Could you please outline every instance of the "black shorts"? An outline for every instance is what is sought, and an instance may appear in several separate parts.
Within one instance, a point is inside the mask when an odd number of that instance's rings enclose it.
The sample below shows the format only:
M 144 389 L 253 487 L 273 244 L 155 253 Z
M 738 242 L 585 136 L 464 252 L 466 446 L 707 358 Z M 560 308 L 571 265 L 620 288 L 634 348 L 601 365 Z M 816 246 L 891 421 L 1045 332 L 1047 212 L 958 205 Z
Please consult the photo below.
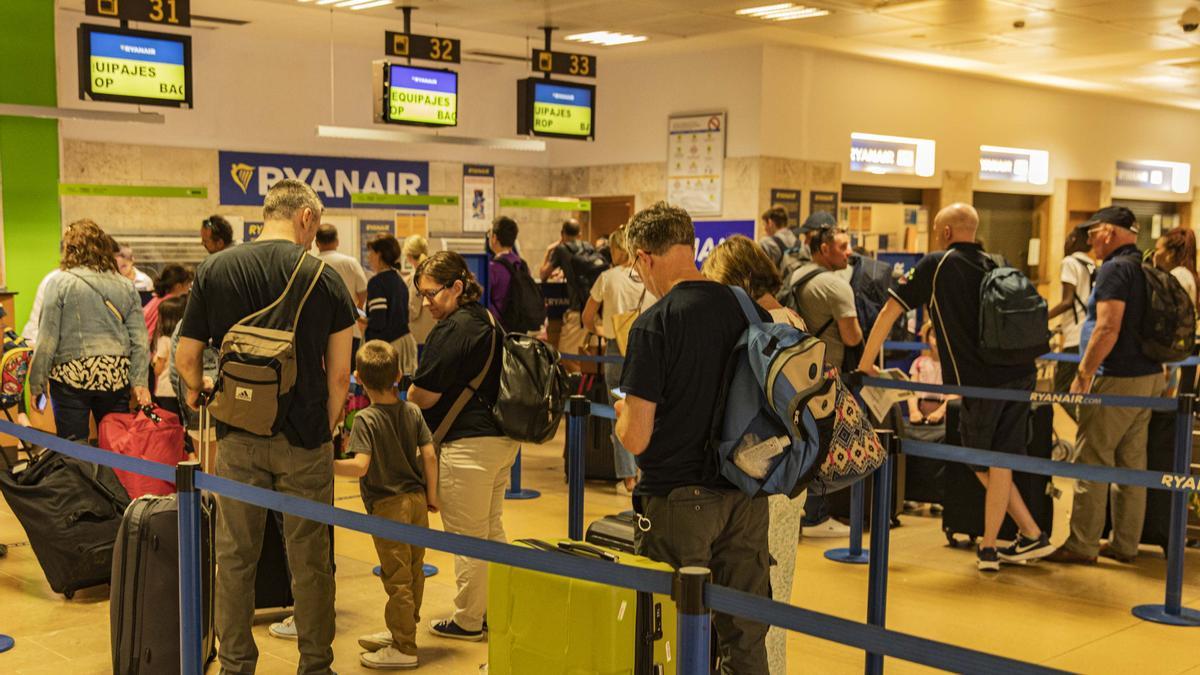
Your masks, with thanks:
M 987 450 L 1009 454 L 1027 455 L 1031 406 L 1030 402 L 1020 402 L 973 398 L 963 398 L 960 419 L 960 435 L 964 447 Z M 998 388 L 1032 391 L 1036 383 L 1036 376 L 1031 375 L 999 386 Z M 970 465 L 973 471 L 980 472 L 989 470 L 986 466 Z

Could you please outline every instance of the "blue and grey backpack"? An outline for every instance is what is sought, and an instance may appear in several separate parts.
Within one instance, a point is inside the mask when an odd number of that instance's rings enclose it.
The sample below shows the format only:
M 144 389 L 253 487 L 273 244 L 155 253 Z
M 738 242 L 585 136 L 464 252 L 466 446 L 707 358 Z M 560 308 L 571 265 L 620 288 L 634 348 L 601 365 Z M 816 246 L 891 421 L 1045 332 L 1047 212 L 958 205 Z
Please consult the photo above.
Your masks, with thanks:
M 824 462 L 828 446 L 819 442 L 816 422 L 807 405 L 810 398 L 828 388 L 824 364 L 825 346 L 820 340 L 790 325 L 762 322 L 753 302 L 742 288 L 730 286 L 749 323 L 725 368 L 724 388 L 717 407 L 718 413 L 713 426 L 713 443 L 721 474 L 748 496 L 783 494 L 795 497 L 806 488 Z

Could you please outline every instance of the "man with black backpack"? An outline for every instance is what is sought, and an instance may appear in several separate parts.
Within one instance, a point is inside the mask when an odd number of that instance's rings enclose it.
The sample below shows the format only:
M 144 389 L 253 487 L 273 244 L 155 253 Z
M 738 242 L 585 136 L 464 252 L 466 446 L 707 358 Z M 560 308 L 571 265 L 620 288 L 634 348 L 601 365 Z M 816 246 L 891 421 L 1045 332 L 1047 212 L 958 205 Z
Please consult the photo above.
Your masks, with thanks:
M 928 304 L 942 357 L 944 382 L 951 385 L 1013 389 L 1033 391 L 1036 379 L 1035 358 L 1048 349 L 1047 306 L 1021 272 L 998 263 L 977 242 L 978 214 L 972 206 L 958 202 L 941 210 L 934 219 L 934 228 L 949 245 L 948 250 L 927 254 L 890 293 L 871 332 L 857 369 L 865 373 L 876 374 L 875 361 L 895 321 L 905 312 Z M 1011 469 L 972 467 L 986 488 L 984 535 L 979 545 L 977 566 L 980 571 L 999 571 L 1000 562 L 1017 562 L 1044 557 L 1053 551 L 1048 535 L 1036 523 L 1012 480 Z M 960 427 L 963 446 L 1014 454 L 1026 454 L 1031 403 L 967 398 L 963 399 Z M 1017 541 L 1003 549 L 997 549 L 997 539 L 1007 511 L 1021 529 Z
M 494 256 L 489 265 L 489 308 L 506 332 L 530 332 L 540 330 L 546 316 L 544 300 L 540 289 L 531 276 L 527 264 L 514 249 L 519 230 L 517 222 L 508 216 L 498 216 L 489 234 L 489 247 Z
M 324 503 L 333 503 L 332 430 L 340 418 L 349 387 L 351 342 L 356 313 L 345 284 L 333 269 L 308 253 L 324 209 L 318 195 L 304 182 L 286 179 L 275 183 L 266 194 L 263 210 L 264 227 L 258 239 L 206 259 L 197 269 L 176 350 L 176 363 L 191 408 L 196 409 L 203 389 L 202 354 L 209 343 L 220 347 L 220 365 L 209 411 L 217 421 L 218 450 L 216 475 Z M 215 627 L 220 639 L 219 656 L 223 673 L 254 673 L 258 652 L 251 629 L 255 605 L 255 583 L 267 512 L 260 507 L 218 494 L 218 521 L 215 544 L 217 570 Z M 293 584 L 300 673 L 331 673 L 335 586 L 329 528 L 323 524 L 285 513 L 283 527 Z
M 1147 397 L 1161 394 L 1164 386 L 1162 361 L 1153 356 L 1155 337 L 1147 337 L 1144 327 L 1157 324 L 1156 315 L 1173 308 L 1154 305 L 1148 289 L 1161 283 L 1179 286 L 1169 274 L 1142 264 L 1142 256 L 1136 245 L 1139 226 L 1134 214 L 1125 207 L 1110 206 L 1100 210 L 1076 229 L 1085 234 L 1095 258 L 1104 262 L 1098 269 L 1081 334 L 1082 358 L 1070 392 Z M 1137 555 L 1144 520 L 1146 489 L 1112 484 L 1112 533 L 1108 544 L 1100 547 L 1110 486 L 1104 482 L 1078 481 L 1074 500 L 1070 538 L 1048 559 L 1059 562 L 1094 564 L 1098 555 L 1131 563 Z M 1076 443 L 1083 463 L 1145 470 L 1147 463 L 1147 435 L 1151 411 L 1135 408 L 1080 406 Z M 1176 302 L 1189 305 L 1185 292 Z M 1194 333 L 1194 318 L 1186 330 Z
M 582 313 L 592 286 L 601 273 L 611 265 L 591 244 L 580 239 L 581 226 L 576 219 L 572 218 L 563 222 L 560 240 L 548 248 L 540 271 L 541 282 L 546 282 L 556 270 L 561 270 L 568 288 L 569 307 L 563 318 L 562 332 L 558 342 L 558 352 L 566 354 L 579 354 L 586 342 L 587 334 L 582 323 Z

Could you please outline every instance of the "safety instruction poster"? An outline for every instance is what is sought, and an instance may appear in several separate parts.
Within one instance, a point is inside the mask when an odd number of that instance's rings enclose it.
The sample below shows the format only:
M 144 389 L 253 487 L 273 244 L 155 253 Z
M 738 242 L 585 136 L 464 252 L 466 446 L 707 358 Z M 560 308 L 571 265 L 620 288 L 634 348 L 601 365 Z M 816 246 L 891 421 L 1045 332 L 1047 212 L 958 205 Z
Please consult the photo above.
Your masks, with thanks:
M 722 214 L 722 199 L 725 147 L 726 113 L 711 113 L 674 116 L 669 118 L 668 160 L 667 165 L 667 201 L 671 204 L 683 208 L 693 216 L 716 216 Z
M 463 232 L 488 232 L 495 215 L 496 204 L 495 189 L 495 170 L 493 166 L 475 165 L 466 164 L 463 168 Z

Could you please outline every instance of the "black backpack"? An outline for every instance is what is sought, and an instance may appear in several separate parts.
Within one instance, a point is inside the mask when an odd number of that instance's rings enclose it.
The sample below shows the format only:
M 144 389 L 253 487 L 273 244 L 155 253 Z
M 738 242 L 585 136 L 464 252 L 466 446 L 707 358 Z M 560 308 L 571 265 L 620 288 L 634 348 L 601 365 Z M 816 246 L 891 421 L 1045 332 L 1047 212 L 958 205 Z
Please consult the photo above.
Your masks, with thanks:
M 888 298 L 892 279 L 892 266 L 870 257 L 855 254 L 850 257 L 850 263 L 853 269 L 850 284 L 854 292 L 857 318 L 865 339 L 869 334 L 877 318 Z
M 600 275 L 610 267 L 609 261 L 598 251 L 586 242 L 576 242 L 576 247 L 564 244 L 571 255 L 571 270 L 573 279 L 568 279 L 568 284 L 573 287 L 580 298 L 586 299 L 591 289 Z
M 1183 360 L 1192 354 L 1195 346 L 1195 310 L 1187 292 L 1174 276 L 1149 264 L 1143 264 L 1141 268 L 1144 276 L 1145 314 L 1140 326 L 1139 336 L 1140 350 L 1145 357 L 1160 364 Z
M 516 332 L 526 332 L 540 329 L 546 318 L 545 302 L 538 284 L 533 280 L 526 263 L 522 260 L 515 263 L 500 255 L 494 260 L 506 269 L 510 277 L 507 300 L 500 317 L 505 330 Z
M 540 340 L 520 333 L 511 333 L 503 337 L 502 364 L 499 393 L 493 408 L 493 415 L 504 434 L 514 440 L 531 443 L 546 443 L 555 435 L 562 419 L 570 392 L 567 375 L 559 363 L 559 355 L 553 348 Z
M 981 357 L 987 364 L 999 366 L 1018 366 L 1032 364 L 1037 357 L 1049 351 L 1048 305 L 1024 273 L 984 254 L 984 274 L 979 291 L 978 343 Z M 938 269 L 955 252 L 951 250 L 939 262 Z M 936 285 L 937 270 L 935 271 L 934 289 Z

